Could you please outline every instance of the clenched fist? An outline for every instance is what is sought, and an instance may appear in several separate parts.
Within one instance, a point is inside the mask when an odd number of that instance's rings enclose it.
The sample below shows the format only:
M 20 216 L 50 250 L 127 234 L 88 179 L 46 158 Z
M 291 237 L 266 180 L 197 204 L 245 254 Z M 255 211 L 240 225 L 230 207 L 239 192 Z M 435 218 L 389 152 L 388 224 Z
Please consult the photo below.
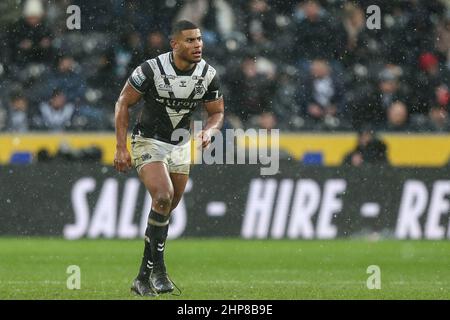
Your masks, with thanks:
M 131 157 L 129 152 L 126 147 L 121 147 L 116 149 L 116 151 L 114 159 L 114 166 L 117 171 L 122 172 L 127 172 L 131 167 Z

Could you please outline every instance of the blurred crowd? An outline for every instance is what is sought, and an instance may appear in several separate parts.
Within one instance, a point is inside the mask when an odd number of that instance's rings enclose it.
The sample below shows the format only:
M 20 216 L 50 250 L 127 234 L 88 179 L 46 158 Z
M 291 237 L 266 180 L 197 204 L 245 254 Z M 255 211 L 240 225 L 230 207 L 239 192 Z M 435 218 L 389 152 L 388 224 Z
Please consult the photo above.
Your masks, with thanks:
M 121 89 L 132 70 L 143 61 L 170 50 L 168 36 L 172 22 L 181 19 L 188 19 L 201 26 L 204 40 L 204 58 L 219 71 L 225 99 L 227 127 L 279 128 L 285 131 L 363 131 L 368 124 L 375 130 L 398 131 L 449 132 L 450 76 L 450 0 L 387 0 L 383 1 L 305 0 L 300 1 L 264 0 L 165 0 L 156 1 L 136 0 L 48 0 L 3 0 L 0 5 L 0 131 L 60 130 L 114 130 L 114 106 Z M 65 10 L 73 3 L 81 8 L 81 30 L 69 30 L 65 22 L 71 14 Z M 366 9 L 374 3 L 381 8 L 381 29 L 368 29 Z

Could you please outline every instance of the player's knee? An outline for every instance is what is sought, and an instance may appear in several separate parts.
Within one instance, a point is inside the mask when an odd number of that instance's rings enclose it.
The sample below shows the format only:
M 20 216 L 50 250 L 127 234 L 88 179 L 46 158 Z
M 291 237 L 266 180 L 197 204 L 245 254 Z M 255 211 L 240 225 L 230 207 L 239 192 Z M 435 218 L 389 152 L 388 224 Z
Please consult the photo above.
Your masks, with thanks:
M 164 191 L 166 192 L 158 192 L 153 199 L 157 208 L 162 210 L 166 210 L 172 207 L 173 194 L 169 191 Z

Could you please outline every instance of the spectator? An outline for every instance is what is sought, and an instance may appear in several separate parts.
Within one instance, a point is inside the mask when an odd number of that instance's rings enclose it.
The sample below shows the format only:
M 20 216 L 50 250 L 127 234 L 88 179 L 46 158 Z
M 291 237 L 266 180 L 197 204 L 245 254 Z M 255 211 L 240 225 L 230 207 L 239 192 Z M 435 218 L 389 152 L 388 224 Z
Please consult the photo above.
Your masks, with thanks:
M 273 110 L 279 122 L 278 126 L 282 131 L 283 129 L 290 130 L 297 130 L 303 127 L 305 121 L 301 111 L 301 99 L 298 98 L 299 85 L 298 80 L 297 69 L 291 66 L 287 66 L 278 73 L 277 86 L 274 96 L 274 106 Z
M 269 49 L 273 46 L 273 40 L 277 33 L 277 28 L 275 12 L 270 7 L 267 0 L 250 0 L 247 5 L 246 16 L 246 20 L 244 26 L 244 33 L 249 36 L 250 44 L 258 47 L 262 50 Z
M 411 128 L 409 124 L 409 116 L 407 107 L 404 102 L 398 101 L 394 101 L 390 106 L 387 111 L 387 122 L 385 126 L 384 130 L 389 131 L 409 131 Z
M 338 47 L 343 57 L 343 63 L 347 66 L 351 66 L 356 63 L 359 63 L 365 65 L 369 64 L 380 53 L 375 50 L 377 49 L 376 42 L 372 33 L 366 27 L 366 20 L 364 11 L 358 5 L 351 3 L 345 3 L 343 13 L 344 14 L 341 28 L 345 31 L 345 37 L 339 41 L 342 46 Z
M 435 106 L 431 108 L 430 107 L 429 118 L 429 125 L 430 131 L 437 132 L 450 132 L 450 122 L 449 115 L 447 109 L 443 108 L 439 106 Z
M 308 120 L 312 120 L 313 126 L 322 125 L 328 126 L 334 128 L 339 125 L 338 115 L 342 112 L 344 102 L 343 98 L 344 92 L 343 84 L 332 73 L 332 71 L 327 61 L 323 60 L 314 60 L 311 65 L 310 71 L 310 75 L 307 79 L 302 87 L 303 93 L 300 98 L 304 101 L 304 113 Z
M 116 98 L 117 100 L 116 94 L 121 88 L 123 84 L 116 76 L 114 69 L 114 59 L 111 50 L 100 55 L 97 61 L 97 70 L 87 81 L 90 89 L 94 89 L 95 91 L 88 90 L 87 97 L 89 102 L 96 104 L 103 108 L 110 108 L 111 105 L 114 105 Z
M 39 114 L 34 120 L 38 127 L 38 128 L 53 131 L 62 131 L 70 129 L 74 126 L 72 122 L 75 114 L 75 108 L 73 104 L 68 102 L 65 95 L 63 91 L 59 89 L 55 89 L 50 100 L 50 101 L 41 103 L 39 107 Z
M 114 45 L 113 49 L 114 53 L 114 64 L 116 68 L 116 76 L 120 79 L 126 79 L 131 72 L 140 64 L 143 54 L 143 47 L 139 33 L 136 31 L 130 31 L 122 34 L 118 45 Z
M 193 22 L 202 27 L 203 35 L 205 39 L 203 40 L 209 43 L 215 43 L 220 39 L 226 38 L 234 29 L 234 21 L 235 19 L 233 9 L 227 0 L 192 0 L 184 2 L 175 19 L 176 20 L 181 20 L 185 19 Z
M 30 62 L 41 63 L 49 63 L 52 58 L 52 36 L 50 30 L 46 27 L 44 17 L 45 13 L 43 3 L 39 0 L 26 0 L 23 11 L 23 18 L 18 21 L 9 27 L 7 34 L 8 34 L 8 47 L 10 50 L 10 59 L 12 62 L 22 66 Z
M 435 47 L 438 53 L 445 59 L 446 59 L 450 52 L 450 14 L 442 19 L 441 20 L 436 27 L 435 32 L 436 36 L 435 37 Z
M 366 126 L 360 130 L 358 134 L 358 140 L 357 145 L 354 150 L 345 156 L 343 161 L 343 165 L 348 165 L 356 167 L 359 167 L 366 164 L 388 164 L 386 153 L 387 148 L 385 143 L 376 137 L 374 130 L 370 126 Z
M 295 14 L 294 41 L 295 46 L 294 55 L 299 59 L 303 60 L 302 65 L 307 60 L 317 59 L 315 58 L 330 59 L 336 57 L 335 48 L 340 46 L 337 42 L 345 37 L 342 30 L 335 28 L 328 13 L 323 9 L 318 1 L 314 0 L 306 0 L 298 4 Z
M 352 107 L 351 114 L 353 125 L 356 129 L 365 124 L 370 124 L 376 127 L 381 128 L 385 125 L 387 117 L 386 111 L 396 100 L 406 101 L 407 93 L 407 89 L 404 88 L 399 80 L 402 70 L 400 67 L 393 65 L 386 65 L 379 74 L 378 79 L 379 79 L 377 88 L 367 92 L 361 96 L 359 101 L 356 101 Z
M 30 130 L 31 126 L 31 117 L 28 108 L 29 103 L 27 98 L 21 93 L 16 93 L 11 96 L 9 103 L 8 117 L 8 121 L 7 130 L 14 132 L 26 132 Z
M 411 117 L 412 121 L 412 124 L 417 131 L 440 132 L 450 132 L 450 121 L 448 111 L 444 108 L 437 105 L 432 106 L 427 116 L 421 115 L 414 115 Z
M 435 103 L 438 98 L 439 100 L 438 94 L 441 93 L 437 90 L 441 87 L 441 92 L 444 87 L 444 80 L 440 72 L 439 60 L 438 60 L 437 56 L 430 52 L 426 52 L 420 56 L 418 62 L 420 70 L 415 78 L 412 79 L 414 82 L 413 86 L 415 94 L 411 112 L 416 113 L 427 114 L 431 105 Z
M 58 89 L 62 90 L 67 100 L 73 103 L 78 103 L 84 99 L 86 90 L 86 81 L 82 73 L 80 73 L 79 66 L 71 55 L 61 55 L 58 60 L 57 70 L 49 75 L 48 83 L 45 84 L 45 97 L 48 97 L 53 90 Z
M 402 86 L 400 79 L 399 79 L 403 72 L 401 68 L 395 65 L 386 65 L 379 75 L 378 91 L 374 95 L 378 101 L 375 101 L 383 108 L 381 109 L 386 110 L 394 101 L 399 100 L 406 100 L 406 95 L 405 90 Z M 384 120 L 384 116 L 380 117 Z
M 229 89 L 232 93 L 230 96 L 230 111 L 239 117 L 243 122 L 247 122 L 251 118 L 260 114 L 271 111 L 271 99 L 274 87 L 271 75 L 262 71 L 258 65 L 257 60 L 261 61 L 261 58 L 256 59 L 250 56 L 246 56 L 242 61 L 239 69 L 229 72 L 228 76 Z
M 115 22 L 112 13 L 114 4 L 122 4 L 122 10 L 126 10 L 125 6 L 128 4 L 132 4 L 137 1 L 110 1 L 98 0 L 94 1 L 90 0 L 79 0 L 75 1 L 69 0 L 63 0 L 63 2 L 66 2 L 66 8 L 68 2 L 72 4 L 77 5 L 81 8 L 81 24 L 83 29 L 92 31 L 101 32 L 109 32 L 114 31 L 125 23 L 122 19 L 121 24 Z M 137 17 L 134 18 L 137 20 Z
M 435 39 L 433 29 L 433 20 L 435 12 L 445 12 L 438 1 L 431 1 L 427 2 L 419 1 L 410 1 L 407 6 L 408 14 L 408 21 L 403 29 L 403 33 L 398 37 L 402 48 L 405 48 L 406 59 L 404 59 L 405 64 L 413 64 L 417 62 L 417 60 L 421 53 L 433 48 Z M 392 48 L 397 43 L 392 43 Z M 414 29 L 414 33 L 410 31 Z
M 252 127 L 256 128 L 269 130 L 273 129 L 278 128 L 277 124 L 277 120 L 275 116 L 272 112 L 264 112 L 252 119 L 254 123 L 252 123 Z
M 438 106 L 446 109 L 450 108 L 450 91 L 447 85 L 445 84 L 440 84 L 435 90 L 435 101 Z
M 152 31 L 154 32 L 150 32 L 147 36 L 147 40 L 144 51 L 144 59 L 151 59 L 169 50 L 168 43 L 168 42 L 164 35 L 159 31 Z

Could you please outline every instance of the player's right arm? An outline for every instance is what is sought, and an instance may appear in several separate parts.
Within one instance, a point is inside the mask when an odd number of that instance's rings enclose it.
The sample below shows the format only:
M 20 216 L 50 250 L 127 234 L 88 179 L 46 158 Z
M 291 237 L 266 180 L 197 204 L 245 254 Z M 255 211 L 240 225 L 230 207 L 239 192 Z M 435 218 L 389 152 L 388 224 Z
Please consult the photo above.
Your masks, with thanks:
M 137 103 L 141 99 L 143 94 L 149 87 L 153 80 L 153 72 L 148 63 L 144 62 L 133 71 L 122 90 L 115 107 L 115 119 L 116 141 L 116 150 L 114 162 L 115 168 L 120 172 L 127 171 L 131 166 L 131 157 L 127 147 L 127 134 L 129 122 L 129 108 Z
M 130 85 L 128 81 L 127 81 L 121 92 L 115 107 L 115 121 L 116 143 L 116 150 L 114 160 L 114 167 L 120 172 L 125 172 L 131 168 L 131 157 L 127 147 L 127 134 L 129 122 L 129 108 L 137 103 L 143 95 Z

